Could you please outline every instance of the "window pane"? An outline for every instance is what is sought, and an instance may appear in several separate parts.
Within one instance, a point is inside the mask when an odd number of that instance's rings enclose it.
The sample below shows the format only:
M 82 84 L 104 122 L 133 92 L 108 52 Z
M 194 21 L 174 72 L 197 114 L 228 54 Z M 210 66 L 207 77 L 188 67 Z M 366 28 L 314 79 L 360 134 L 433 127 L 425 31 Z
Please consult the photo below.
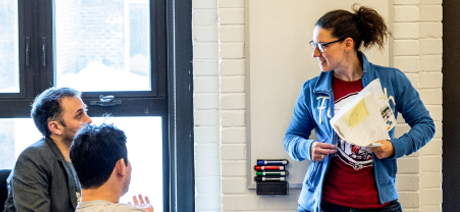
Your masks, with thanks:
M 150 72 L 150 17 L 148 0 L 104 0 L 100 1 L 88 0 L 55 1 L 55 18 L 54 16 L 56 59 L 55 73 L 56 87 L 72 87 L 82 91 L 151 91 Z
M 0 69 L 0 93 L 19 93 L 19 70 L 18 63 L 19 65 L 18 50 L 19 46 L 18 39 L 18 1 L 6 0 L 0 0 Z
M 125 132 L 127 137 L 128 157 L 132 165 L 132 174 L 130 187 L 128 193 L 121 198 L 120 202 L 125 203 L 132 200 L 132 195 L 142 194 L 148 196 L 156 211 L 163 211 L 163 191 L 162 132 L 162 121 L 161 117 L 108 117 L 105 123 L 114 123 L 117 127 Z M 0 169 L 8 168 L 12 169 L 18 156 L 25 148 L 39 140 L 42 136 L 36 128 L 31 118 L 16 118 L 12 119 L 0 119 L 0 145 L 2 149 L 0 156 Z M 105 118 L 93 118 L 93 124 L 101 124 Z

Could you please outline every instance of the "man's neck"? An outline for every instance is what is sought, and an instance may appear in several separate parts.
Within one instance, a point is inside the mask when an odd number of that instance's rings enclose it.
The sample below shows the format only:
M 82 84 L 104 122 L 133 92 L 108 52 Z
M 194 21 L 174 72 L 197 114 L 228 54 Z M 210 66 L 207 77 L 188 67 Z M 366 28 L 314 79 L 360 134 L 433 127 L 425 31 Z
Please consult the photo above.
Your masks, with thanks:
M 51 134 L 50 137 L 57 146 L 61 152 L 64 157 L 66 161 L 70 162 L 70 144 L 67 143 L 62 141 L 62 137 L 54 134 Z
M 119 203 L 119 199 L 121 195 L 117 195 L 120 193 L 112 189 L 116 187 L 112 186 L 108 186 L 104 184 L 104 185 L 96 189 L 83 189 L 82 187 L 82 202 L 86 202 L 96 200 L 103 200 L 108 201 L 114 203 Z

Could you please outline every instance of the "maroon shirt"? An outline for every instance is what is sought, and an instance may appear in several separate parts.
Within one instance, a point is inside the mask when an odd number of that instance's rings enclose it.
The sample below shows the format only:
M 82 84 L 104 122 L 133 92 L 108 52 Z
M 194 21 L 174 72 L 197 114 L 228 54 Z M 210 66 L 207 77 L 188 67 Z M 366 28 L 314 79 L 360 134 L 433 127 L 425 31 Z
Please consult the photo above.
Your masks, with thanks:
M 362 209 L 381 208 L 387 204 L 379 204 L 378 193 L 374 175 L 373 157 L 370 148 L 352 145 L 341 139 L 340 137 L 336 136 L 336 142 L 338 146 L 337 152 L 333 155 L 326 174 L 323 186 L 323 194 L 322 199 L 330 203 L 346 207 Z M 336 114 L 345 103 L 350 100 L 363 89 L 363 85 L 361 79 L 353 82 L 349 82 L 343 81 L 334 77 L 332 84 L 334 95 L 335 109 Z

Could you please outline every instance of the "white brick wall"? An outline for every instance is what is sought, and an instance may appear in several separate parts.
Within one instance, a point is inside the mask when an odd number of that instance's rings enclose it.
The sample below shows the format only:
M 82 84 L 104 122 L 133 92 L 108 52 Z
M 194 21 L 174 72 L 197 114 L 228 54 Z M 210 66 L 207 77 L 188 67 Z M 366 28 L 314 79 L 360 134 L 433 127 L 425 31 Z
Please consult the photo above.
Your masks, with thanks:
M 244 39 L 245 25 L 244 0 L 193 0 L 194 89 L 196 202 L 196 211 L 208 212 L 227 211 L 261 211 L 282 212 L 293 211 L 297 208 L 298 189 L 291 189 L 289 196 L 256 196 L 254 190 L 247 190 L 246 167 L 246 105 Z M 437 131 L 433 140 L 418 152 L 398 160 L 397 186 L 404 211 L 413 212 L 432 212 L 441 211 L 442 195 L 441 185 L 442 181 L 441 165 L 442 161 L 442 34 L 442 0 L 393 0 L 393 13 L 393 66 L 402 70 L 418 90 L 422 99 L 435 121 Z M 401 119 L 398 120 L 397 135 L 407 132 L 410 128 Z

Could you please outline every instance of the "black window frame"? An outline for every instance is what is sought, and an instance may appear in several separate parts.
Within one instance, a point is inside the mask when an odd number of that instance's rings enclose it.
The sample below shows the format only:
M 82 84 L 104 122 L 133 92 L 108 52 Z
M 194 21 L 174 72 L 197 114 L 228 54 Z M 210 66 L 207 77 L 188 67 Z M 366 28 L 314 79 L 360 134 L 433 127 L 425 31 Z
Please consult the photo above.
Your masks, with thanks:
M 151 25 L 164 31 L 155 31 L 155 41 L 151 40 L 151 54 L 152 64 L 158 64 L 157 71 L 152 77 L 159 82 L 157 92 L 128 92 L 130 94 L 113 92 L 83 92 L 82 99 L 88 106 L 90 116 L 97 117 L 107 113 L 117 116 L 134 116 L 157 115 L 163 117 L 163 180 L 163 187 L 164 211 L 195 211 L 194 155 L 193 116 L 193 71 L 192 62 L 193 58 L 192 35 L 192 1 L 160 0 L 150 0 Z M 0 94 L 0 118 L 19 118 L 30 117 L 30 105 L 35 97 L 49 87 L 54 86 L 54 66 L 53 19 L 53 0 L 18 0 L 19 42 L 20 82 L 21 93 L 17 94 Z M 114 95 L 117 100 L 122 100 L 123 104 L 112 107 L 106 107 L 91 105 L 90 101 L 98 101 L 98 95 Z M 25 47 L 28 43 L 30 50 L 30 66 L 25 66 Z M 41 66 L 42 61 L 42 43 L 46 48 L 46 66 Z

